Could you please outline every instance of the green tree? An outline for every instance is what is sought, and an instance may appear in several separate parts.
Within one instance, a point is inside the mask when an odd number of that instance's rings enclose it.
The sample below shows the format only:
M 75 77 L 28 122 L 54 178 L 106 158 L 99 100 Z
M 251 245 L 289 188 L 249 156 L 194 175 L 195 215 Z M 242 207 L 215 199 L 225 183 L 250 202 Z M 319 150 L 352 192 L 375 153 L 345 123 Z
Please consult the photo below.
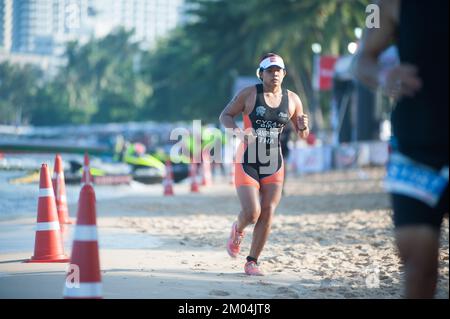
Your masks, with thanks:
M 39 85 L 39 80 L 42 76 L 42 72 L 36 67 L 30 65 L 20 66 L 6 62 L 1 64 L 0 65 L 0 123 L 5 124 L 15 124 L 28 123 L 30 120 L 30 115 L 32 110 L 34 98 L 36 97 Z
M 119 29 L 104 38 L 93 40 L 84 45 L 73 43 L 69 44 L 67 50 L 67 66 L 60 72 L 57 82 L 66 84 L 67 104 L 71 114 L 78 115 L 72 117 L 73 122 L 79 123 L 121 121 L 127 121 L 139 119 L 140 111 L 145 105 L 146 99 L 152 94 L 152 87 L 141 79 L 139 61 L 143 52 L 139 49 L 138 45 L 130 40 L 132 33 Z
M 158 109 L 171 110 L 188 108 L 190 117 L 198 116 L 197 108 L 207 119 L 214 120 L 229 99 L 235 74 L 246 75 L 254 74 L 259 57 L 265 52 L 277 52 L 285 58 L 288 68 L 287 86 L 298 92 L 307 108 L 313 98 L 311 85 L 312 63 L 311 45 L 315 42 L 321 43 L 325 54 L 339 54 L 343 53 L 349 40 L 353 38 L 353 31 L 355 27 L 362 25 L 365 13 L 366 0 L 333 1 L 329 0 L 249 0 L 244 2 L 236 0 L 190 0 L 191 10 L 194 20 L 161 46 L 153 55 L 151 63 L 147 64 L 149 74 L 158 75 L 156 80 L 161 86 L 156 85 L 152 105 L 152 114 L 156 114 Z M 177 107 L 171 105 L 177 103 Z

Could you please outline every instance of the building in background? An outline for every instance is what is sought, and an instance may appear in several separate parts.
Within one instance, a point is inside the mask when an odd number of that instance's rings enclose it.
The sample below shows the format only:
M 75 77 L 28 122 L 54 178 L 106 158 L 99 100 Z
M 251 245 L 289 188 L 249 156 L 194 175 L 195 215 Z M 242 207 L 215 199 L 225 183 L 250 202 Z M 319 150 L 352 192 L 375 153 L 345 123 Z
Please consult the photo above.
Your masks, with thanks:
M 0 35 L 0 63 L 6 61 L 19 64 L 34 64 L 44 70 L 49 77 L 56 74 L 58 66 L 64 63 L 62 58 L 67 42 L 71 40 L 81 40 L 89 38 L 87 7 L 89 0 L 0 0 L 0 20 L 1 24 Z
M 91 0 L 46 0 L 52 2 L 52 31 L 54 42 L 53 51 L 53 55 L 58 56 L 62 55 L 64 53 L 67 42 L 72 41 L 78 41 L 81 43 L 86 43 L 92 37 L 92 21 L 95 17 L 90 8 L 90 4 Z M 45 0 L 37 0 L 41 2 Z
M 7 61 L 14 63 L 34 63 L 41 67 L 45 65 L 44 70 L 55 73 L 58 67 L 65 63 L 63 57 L 67 43 L 71 41 L 77 41 L 82 44 L 87 42 L 91 39 L 103 37 L 117 28 L 122 27 L 129 31 L 134 30 L 133 41 L 140 43 L 143 49 L 154 48 L 158 40 L 166 36 L 177 26 L 186 22 L 185 11 L 186 5 L 183 0 L 0 0 L 0 62 Z
M 140 42 L 143 47 L 148 48 L 154 47 L 158 39 L 165 36 L 177 26 L 184 22 L 184 0 L 119 0 L 113 1 L 103 0 L 91 1 L 91 7 L 96 14 L 95 24 L 93 30 L 96 36 L 103 36 L 112 30 L 117 27 L 123 27 L 128 30 L 134 30 L 133 41 Z
M 12 4 L 13 0 L 0 0 L 0 52 L 2 51 L 7 52 L 11 50 L 12 40 Z
M 83 43 L 92 38 L 103 37 L 117 27 L 123 27 L 128 30 L 134 30 L 133 40 L 141 43 L 143 47 L 152 48 L 156 43 L 158 38 L 164 37 L 173 29 L 184 21 L 184 0 L 47 0 L 0 0 L 0 46 L 5 51 L 52 56 L 61 55 L 64 51 L 65 44 L 69 41 L 77 40 Z
M 51 55 L 53 48 L 52 23 L 52 0 L 13 0 L 12 5 L 12 43 L 11 52 L 29 53 L 33 53 L 41 55 Z

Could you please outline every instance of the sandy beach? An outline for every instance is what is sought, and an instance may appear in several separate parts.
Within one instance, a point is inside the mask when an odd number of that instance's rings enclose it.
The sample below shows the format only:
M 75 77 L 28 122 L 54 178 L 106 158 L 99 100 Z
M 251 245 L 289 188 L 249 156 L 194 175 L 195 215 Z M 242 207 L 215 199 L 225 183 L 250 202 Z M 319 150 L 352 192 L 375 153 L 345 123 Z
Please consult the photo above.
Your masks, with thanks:
M 161 184 L 141 187 L 120 186 L 116 188 L 117 196 L 110 198 L 97 197 L 97 217 L 100 247 L 100 258 L 104 298 L 200 299 L 277 299 L 316 298 L 320 299 L 353 298 L 399 299 L 403 297 L 403 269 L 395 249 L 389 200 L 382 188 L 383 168 L 367 168 L 299 176 L 288 176 L 285 194 L 277 210 L 269 240 L 260 258 L 265 277 L 249 277 L 243 273 L 244 260 L 250 246 L 252 229 L 248 227 L 240 258 L 232 259 L 226 254 L 225 243 L 232 223 L 236 217 L 240 207 L 234 188 L 224 180 L 216 181 L 212 186 L 202 187 L 200 194 L 190 194 L 188 184 L 175 184 L 175 197 L 163 197 Z M 35 213 L 30 211 L 30 216 L 0 220 L 0 298 L 61 298 L 67 264 L 29 264 L 21 262 L 33 254 Z M 449 259 L 448 219 L 445 219 L 441 239 L 437 298 L 449 299 Z M 70 255 L 72 226 L 70 225 L 65 237 L 66 253 Z M 69 202 L 70 215 L 74 219 L 77 209 L 76 201 Z M 77 197 L 76 188 L 69 188 L 69 198 Z

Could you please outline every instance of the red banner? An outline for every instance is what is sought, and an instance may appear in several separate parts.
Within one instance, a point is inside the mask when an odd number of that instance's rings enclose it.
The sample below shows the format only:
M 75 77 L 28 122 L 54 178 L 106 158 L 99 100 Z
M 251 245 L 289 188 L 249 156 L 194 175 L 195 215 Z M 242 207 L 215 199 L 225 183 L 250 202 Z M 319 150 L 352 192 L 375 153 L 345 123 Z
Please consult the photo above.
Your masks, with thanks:
M 324 91 L 332 89 L 332 82 L 334 71 L 334 67 L 336 62 L 338 58 L 335 56 L 316 56 L 314 62 L 313 88 L 316 90 Z

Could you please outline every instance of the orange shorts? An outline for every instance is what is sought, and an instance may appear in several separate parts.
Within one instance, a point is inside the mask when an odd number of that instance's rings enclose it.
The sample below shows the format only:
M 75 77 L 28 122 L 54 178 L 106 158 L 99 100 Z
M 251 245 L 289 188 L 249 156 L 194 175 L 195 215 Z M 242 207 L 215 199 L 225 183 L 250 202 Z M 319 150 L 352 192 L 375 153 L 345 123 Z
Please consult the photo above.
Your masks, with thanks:
M 235 167 L 235 187 L 246 186 L 254 186 L 259 189 L 261 185 L 270 184 L 283 184 L 284 178 L 284 162 L 283 157 L 280 149 L 277 157 L 279 160 L 276 171 L 271 174 L 265 174 L 261 172 L 262 165 L 258 163 L 247 163 L 243 160 L 245 151 L 247 150 L 247 145 L 241 144 L 238 149 L 237 156 L 236 158 L 241 160 L 234 163 Z

